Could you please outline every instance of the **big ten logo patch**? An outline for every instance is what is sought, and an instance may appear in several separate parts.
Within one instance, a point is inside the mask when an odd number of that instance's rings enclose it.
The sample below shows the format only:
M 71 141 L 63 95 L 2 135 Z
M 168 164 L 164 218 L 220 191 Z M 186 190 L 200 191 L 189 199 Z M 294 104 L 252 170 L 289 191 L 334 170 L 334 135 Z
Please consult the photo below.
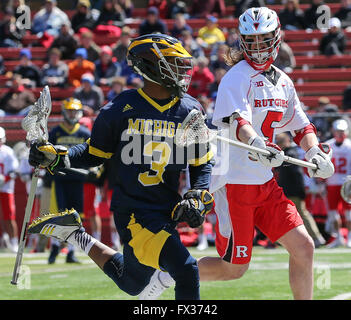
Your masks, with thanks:
M 263 87 L 264 85 L 263 81 L 256 81 L 258 82 L 254 82 L 255 87 Z

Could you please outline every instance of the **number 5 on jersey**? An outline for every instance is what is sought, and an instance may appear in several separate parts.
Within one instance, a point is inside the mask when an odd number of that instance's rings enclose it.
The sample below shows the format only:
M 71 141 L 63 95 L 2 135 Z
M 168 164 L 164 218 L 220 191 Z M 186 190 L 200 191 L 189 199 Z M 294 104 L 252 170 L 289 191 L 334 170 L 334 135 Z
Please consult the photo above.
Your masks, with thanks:
M 162 177 L 166 167 L 169 162 L 171 154 L 171 149 L 169 145 L 165 142 L 161 142 L 149 141 L 144 147 L 144 156 L 154 157 L 153 156 L 156 152 L 160 154 L 159 160 L 152 160 L 150 170 L 139 174 L 138 179 L 140 183 L 144 186 L 153 186 L 164 182 L 163 177 Z M 153 171 L 152 173 L 149 171 Z

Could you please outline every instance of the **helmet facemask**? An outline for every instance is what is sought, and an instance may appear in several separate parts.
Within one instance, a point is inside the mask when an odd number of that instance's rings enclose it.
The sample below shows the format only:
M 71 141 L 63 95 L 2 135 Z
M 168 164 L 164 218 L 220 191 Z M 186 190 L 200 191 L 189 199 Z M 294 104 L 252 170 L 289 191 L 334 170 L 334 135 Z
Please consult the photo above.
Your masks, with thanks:
M 162 84 L 166 86 L 171 92 L 174 95 L 181 97 L 186 93 L 189 87 L 191 80 L 192 76 L 193 66 L 192 58 L 174 57 L 169 57 L 167 61 L 163 55 L 162 58 L 158 62 L 161 79 Z
M 63 116 L 66 122 L 70 124 L 70 125 L 74 125 L 79 122 L 83 115 L 83 111 L 81 110 L 67 109 L 63 109 Z
M 268 68 L 274 61 L 277 57 L 281 40 L 281 34 L 279 26 L 275 31 L 266 34 L 256 35 L 240 35 L 240 46 L 244 54 L 245 59 L 247 60 L 252 67 L 258 70 L 264 70 Z

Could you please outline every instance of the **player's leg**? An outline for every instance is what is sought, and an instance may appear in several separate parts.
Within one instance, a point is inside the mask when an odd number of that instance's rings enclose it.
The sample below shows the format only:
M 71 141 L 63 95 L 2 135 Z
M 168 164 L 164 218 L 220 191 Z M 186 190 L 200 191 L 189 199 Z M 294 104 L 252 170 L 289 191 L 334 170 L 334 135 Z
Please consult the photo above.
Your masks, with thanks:
M 303 224 L 303 221 L 298 212 L 293 202 L 287 199 L 282 190 L 274 179 L 265 185 L 264 193 L 269 194 L 266 205 L 257 209 L 255 213 L 255 225 L 265 234 L 269 237 L 272 242 L 279 242 L 286 248 L 289 253 L 289 276 L 291 289 L 295 299 L 312 299 L 313 295 L 313 263 L 314 243 Z
M 307 210 L 306 205 L 304 200 L 298 197 L 289 197 L 289 198 L 295 205 L 301 217 L 302 218 L 307 231 L 314 241 L 316 247 L 318 247 L 325 244 L 326 242 L 322 235 L 321 234 L 315 221 L 313 217 L 309 211 Z
M 83 182 L 79 180 L 74 180 L 67 183 L 63 183 L 64 187 L 64 194 L 66 205 L 64 209 L 60 207 L 60 211 L 61 211 L 67 208 L 69 209 L 74 208 L 80 215 L 83 212 L 84 186 Z M 79 263 L 79 261 L 75 255 L 75 246 L 69 243 L 68 246 L 68 252 L 66 258 L 66 263 Z
M 96 187 L 94 184 L 90 183 L 84 183 L 84 209 L 83 211 L 85 220 L 89 220 L 90 222 L 91 232 L 93 237 L 100 241 L 101 239 L 101 219 L 99 215 L 97 215 L 95 208 Z
M 314 247 L 313 242 L 304 226 L 300 225 L 287 233 L 278 240 L 287 250 L 289 253 L 289 275 L 290 285 L 295 299 L 308 300 L 313 298 L 313 255 Z
M 340 186 L 327 186 L 328 211 L 328 216 L 327 220 L 331 227 L 329 233 L 335 238 L 332 242 L 328 244 L 327 248 L 334 248 L 345 245 L 344 239 L 341 233 L 342 222 L 340 214 L 338 211 L 338 206 L 342 199 L 340 195 Z
M 15 202 L 13 193 L 7 193 L 1 192 L 0 194 L 1 204 L 1 208 L 3 213 L 4 225 L 5 232 L 9 235 L 10 249 L 11 251 L 16 252 L 17 252 L 18 248 L 18 229 L 16 221 L 16 214 L 15 216 L 16 211 Z

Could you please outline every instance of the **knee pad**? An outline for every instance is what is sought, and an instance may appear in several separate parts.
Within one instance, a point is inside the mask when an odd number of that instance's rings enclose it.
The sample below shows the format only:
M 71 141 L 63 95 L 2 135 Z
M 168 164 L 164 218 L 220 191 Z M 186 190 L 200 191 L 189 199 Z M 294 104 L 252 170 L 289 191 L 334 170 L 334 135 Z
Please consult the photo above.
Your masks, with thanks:
M 116 254 L 112 256 L 112 258 L 105 263 L 103 267 L 103 270 L 106 275 L 108 275 L 118 286 L 118 282 L 121 277 L 123 273 L 123 266 L 124 264 L 123 259 L 123 255 L 119 253 L 116 253 Z
M 188 283 L 193 285 L 195 283 L 199 283 L 199 271 L 197 263 L 197 260 L 191 256 L 190 255 L 186 262 L 182 268 L 178 268 L 177 270 L 172 272 L 171 275 L 176 282 L 177 283 Z

